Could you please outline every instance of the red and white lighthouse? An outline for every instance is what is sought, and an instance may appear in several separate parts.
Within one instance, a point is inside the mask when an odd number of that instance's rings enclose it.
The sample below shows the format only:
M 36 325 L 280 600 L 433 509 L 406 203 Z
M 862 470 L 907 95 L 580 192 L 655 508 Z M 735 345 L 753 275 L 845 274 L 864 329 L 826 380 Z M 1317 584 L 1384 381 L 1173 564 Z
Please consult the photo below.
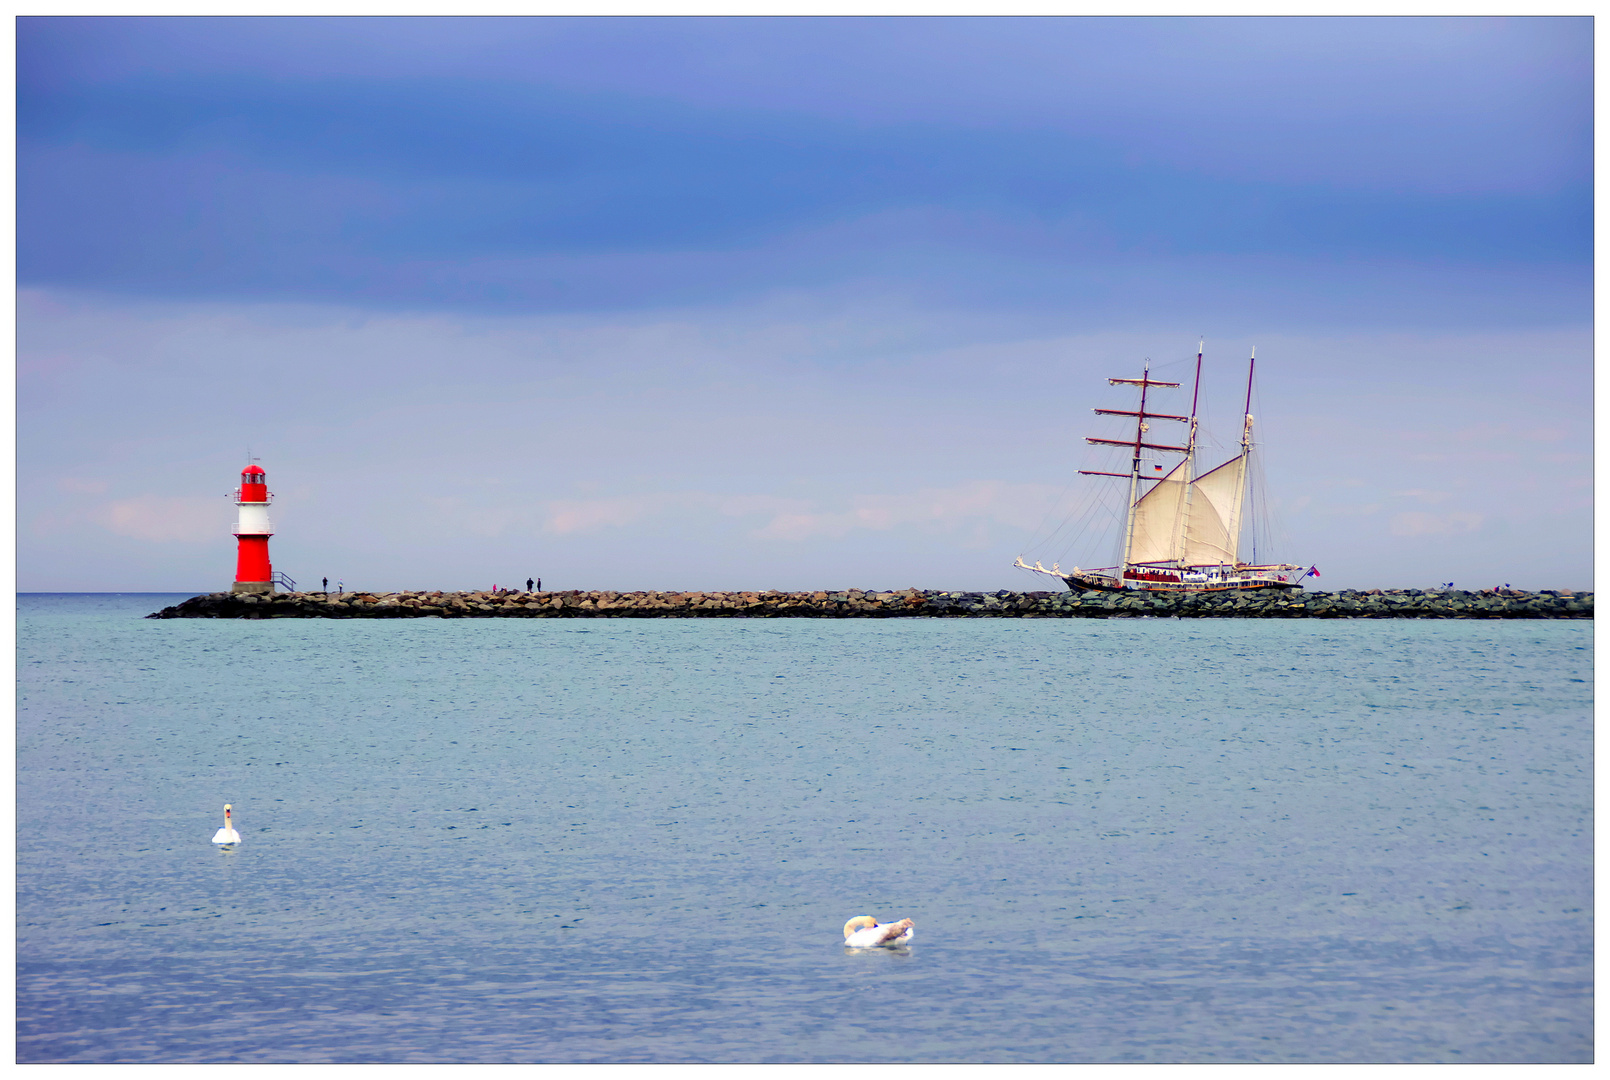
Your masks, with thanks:
M 241 482 L 235 493 L 238 517 L 233 531 L 238 540 L 237 573 L 231 592 L 236 593 L 273 593 L 274 587 L 268 545 L 272 530 L 268 510 L 272 495 L 267 491 L 265 470 L 255 465 L 248 465 L 241 474 Z

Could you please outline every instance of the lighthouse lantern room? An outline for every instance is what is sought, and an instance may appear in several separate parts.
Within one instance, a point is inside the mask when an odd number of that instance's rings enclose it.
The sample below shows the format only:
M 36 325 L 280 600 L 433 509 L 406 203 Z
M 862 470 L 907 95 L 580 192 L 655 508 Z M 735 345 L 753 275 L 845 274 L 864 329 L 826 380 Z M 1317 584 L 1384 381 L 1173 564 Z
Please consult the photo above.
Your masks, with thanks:
M 235 494 L 238 516 L 233 532 L 238 540 L 237 573 L 231 591 L 235 593 L 271 593 L 275 591 L 267 541 L 273 532 L 267 511 L 273 495 L 266 489 L 266 475 L 263 469 L 255 465 L 249 465 L 242 471 L 240 484 Z

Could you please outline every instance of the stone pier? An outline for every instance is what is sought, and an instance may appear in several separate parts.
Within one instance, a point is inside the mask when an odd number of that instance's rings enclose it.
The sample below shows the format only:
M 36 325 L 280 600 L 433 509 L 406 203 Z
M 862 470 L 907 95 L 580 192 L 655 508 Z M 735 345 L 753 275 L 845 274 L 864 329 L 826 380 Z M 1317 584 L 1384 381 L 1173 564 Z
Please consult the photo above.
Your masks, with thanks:
M 148 616 L 152 618 L 779 618 L 1130 618 L 1134 617 L 1592 619 L 1593 593 L 1566 591 L 1345 590 L 1336 593 L 1277 589 L 1181 594 L 1150 592 L 965 592 L 924 590 L 876 591 L 854 589 L 834 591 L 637 592 L 595 591 L 539 592 L 354 592 L 341 595 L 301 592 L 258 595 L 223 592 L 198 596 Z

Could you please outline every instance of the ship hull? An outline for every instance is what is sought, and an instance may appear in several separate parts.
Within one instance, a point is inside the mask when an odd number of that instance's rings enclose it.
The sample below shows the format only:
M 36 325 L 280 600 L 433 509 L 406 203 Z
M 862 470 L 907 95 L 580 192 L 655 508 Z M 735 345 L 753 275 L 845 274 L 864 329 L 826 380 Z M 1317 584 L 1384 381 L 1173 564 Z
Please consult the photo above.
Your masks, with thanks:
M 1071 591 L 1094 591 L 1123 592 L 1128 591 L 1182 593 L 1237 591 L 1256 589 L 1301 589 L 1301 580 L 1279 580 L 1281 575 L 1263 576 L 1232 576 L 1203 581 L 1127 577 L 1121 581 L 1114 577 L 1080 574 L 1059 574 Z

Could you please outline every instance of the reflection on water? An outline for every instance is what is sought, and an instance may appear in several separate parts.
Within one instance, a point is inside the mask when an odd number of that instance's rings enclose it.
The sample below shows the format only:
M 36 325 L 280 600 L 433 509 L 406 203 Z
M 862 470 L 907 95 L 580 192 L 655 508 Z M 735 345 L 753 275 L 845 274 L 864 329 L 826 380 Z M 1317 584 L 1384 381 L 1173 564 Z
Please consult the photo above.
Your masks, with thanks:
M 303 622 L 141 621 L 168 598 L 22 597 L 18 609 L 18 1057 L 24 1061 L 1580 1061 L 1591 1060 L 1591 623 L 1179 621 Z M 837 928 L 862 911 L 915 919 L 922 941 L 895 948 L 846 949 Z M 223 802 L 233 804 L 240 845 L 210 845 Z

